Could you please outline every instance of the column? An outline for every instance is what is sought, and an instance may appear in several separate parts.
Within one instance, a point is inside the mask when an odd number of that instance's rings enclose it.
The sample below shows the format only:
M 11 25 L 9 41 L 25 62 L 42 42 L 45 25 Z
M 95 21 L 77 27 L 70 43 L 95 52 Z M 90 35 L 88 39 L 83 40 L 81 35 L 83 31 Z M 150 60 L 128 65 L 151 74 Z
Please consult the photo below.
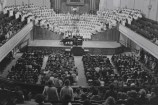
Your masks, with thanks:
M 93 9 L 95 12 L 96 8 L 96 2 L 95 1 L 97 0 L 93 0 Z
M 93 3 L 93 0 L 90 0 L 90 12 L 94 11 L 93 10 L 93 5 L 94 7 Z
M 57 0 L 55 0 L 55 11 L 57 8 Z
M 0 13 L 4 12 L 3 11 L 3 2 L 0 0 Z
M 60 4 L 61 2 L 60 1 L 62 0 L 58 0 L 58 10 L 60 10 Z

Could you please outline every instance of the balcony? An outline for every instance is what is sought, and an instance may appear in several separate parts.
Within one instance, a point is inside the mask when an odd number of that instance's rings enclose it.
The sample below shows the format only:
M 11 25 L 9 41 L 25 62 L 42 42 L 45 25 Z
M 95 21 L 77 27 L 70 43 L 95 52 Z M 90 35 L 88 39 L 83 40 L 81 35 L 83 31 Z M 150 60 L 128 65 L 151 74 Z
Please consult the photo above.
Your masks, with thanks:
M 143 37 L 137 33 L 122 25 L 119 25 L 119 31 L 124 35 L 130 39 L 138 45 L 145 50 L 158 59 L 158 46 L 147 39 Z
M 33 27 L 33 23 L 32 22 L 28 24 L 23 28 L 22 29 L 21 31 L 20 31 L 15 35 L 8 41 L 2 46 L 0 48 L 0 61 L 2 61 L 5 56 L 14 48 L 16 47 L 23 38 L 25 38 L 26 35 L 31 31 Z

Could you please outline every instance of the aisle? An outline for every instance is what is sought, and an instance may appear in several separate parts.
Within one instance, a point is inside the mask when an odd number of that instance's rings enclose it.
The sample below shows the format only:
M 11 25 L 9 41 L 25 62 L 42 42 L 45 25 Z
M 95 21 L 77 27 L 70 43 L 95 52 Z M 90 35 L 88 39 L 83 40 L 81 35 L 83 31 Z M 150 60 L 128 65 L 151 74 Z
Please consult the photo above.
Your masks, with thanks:
M 48 59 L 48 56 L 44 56 L 43 61 L 43 63 L 41 69 L 45 69 Z
M 44 56 L 43 60 L 43 64 L 42 65 L 41 70 L 44 70 L 46 67 L 48 59 L 48 56 Z M 38 77 L 38 80 L 36 84 L 41 84 L 41 80 L 42 76 L 40 74 Z
M 78 83 L 76 83 L 80 86 L 88 86 L 84 72 L 84 69 L 82 60 L 82 56 L 76 56 L 74 57 L 75 65 L 78 69 Z

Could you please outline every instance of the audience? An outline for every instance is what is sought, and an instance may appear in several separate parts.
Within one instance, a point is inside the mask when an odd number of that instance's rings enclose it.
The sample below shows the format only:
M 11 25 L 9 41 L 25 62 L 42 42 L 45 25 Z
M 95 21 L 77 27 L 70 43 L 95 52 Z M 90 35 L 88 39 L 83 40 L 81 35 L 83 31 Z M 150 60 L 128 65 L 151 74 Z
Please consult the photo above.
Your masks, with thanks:
M 122 80 L 122 85 L 125 86 L 129 86 L 134 87 L 138 86 L 151 85 L 151 84 L 153 85 L 156 83 L 152 84 L 153 79 L 154 80 L 155 80 L 154 76 L 149 73 L 150 72 L 142 68 L 141 64 L 140 63 L 134 56 L 135 55 L 118 54 L 120 55 L 113 55 L 111 59 L 119 73 L 120 77 L 120 80 Z
M 4 15 L 4 16 L 5 17 L 1 18 L 0 23 L 1 23 L 0 28 L 0 46 L 1 46 L 5 43 L 14 35 L 21 29 L 26 25 L 26 18 L 25 21 L 21 22 L 20 19 L 20 17 L 16 19 L 15 17 L 15 13 L 13 16 L 9 17 L 8 18 L 9 13 L 5 14 L 1 14 Z
M 107 56 L 100 55 L 98 56 L 88 55 L 84 55 L 82 59 L 84 67 L 86 77 L 89 84 L 89 85 L 96 86 L 105 86 L 107 84 L 111 83 L 113 79 L 115 73 L 114 72 L 112 64 L 110 62 L 109 58 L 107 58 Z
M 104 96 L 104 99 L 106 99 L 111 96 L 112 97 L 115 99 L 117 99 L 117 93 L 114 88 L 114 85 L 112 83 L 109 87 L 109 90 L 107 90 Z
M 43 61 L 43 57 L 45 56 L 41 55 L 41 53 L 37 52 L 32 53 L 28 52 L 25 52 L 22 56 L 22 57 L 17 60 L 16 65 L 11 68 L 11 70 L 8 75 L 7 78 L 11 80 L 19 81 L 25 83 L 36 84 L 38 80 L 38 76 L 39 76 Z
M 75 85 L 77 81 L 77 77 L 78 73 L 77 72 L 77 68 L 76 68 L 74 63 L 74 59 L 73 55 L 69 54 L 58 53 L 56 54 L 51 54 L 49 55 L 46 67 L 44 71 L 45 73 L 43 75 L 42 80 L 43 84 L 47 79 L 51 79 L 55 86 L 55 87 L 59 86 L 63 86 L 62 85 L 64 81 L 64 80 L 69 79 L 70 81 L 70 85 Z
M 139 61 L 143 63 L 147 68 L 151 70 L 151 73 L 154 73 L 156 76 L 158 72 L 157 70 L 158 66 L 157 64 L 158 60 L 153 56 L 147 52 L 143 50 L 140 51 L 140 56 Z M 153 82 L 154 84 L 154 79 Z
M 142 36 L 148 39 L 152 42 L 156 44 L 157 46 L 158 42 L 157 44 L 158 40 L 158 35 L 157 37 L 158 29 L 158 25 L 156 21 L 151 20 L 144 17 L 142 18 L 140 18 L 137 20 L 132 21 L 131 24 L 126 24 L 127 27 L 136 32 Z

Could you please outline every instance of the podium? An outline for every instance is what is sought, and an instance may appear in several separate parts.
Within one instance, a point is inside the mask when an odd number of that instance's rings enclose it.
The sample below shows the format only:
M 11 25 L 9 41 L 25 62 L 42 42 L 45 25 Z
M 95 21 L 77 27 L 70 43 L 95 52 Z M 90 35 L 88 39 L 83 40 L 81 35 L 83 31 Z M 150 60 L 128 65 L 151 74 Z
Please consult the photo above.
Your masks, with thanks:
M 71 49 L 71 53 L 75 56 L 82 56 L 84 53 L 84 49 L 81 47 L 74 47 Z

